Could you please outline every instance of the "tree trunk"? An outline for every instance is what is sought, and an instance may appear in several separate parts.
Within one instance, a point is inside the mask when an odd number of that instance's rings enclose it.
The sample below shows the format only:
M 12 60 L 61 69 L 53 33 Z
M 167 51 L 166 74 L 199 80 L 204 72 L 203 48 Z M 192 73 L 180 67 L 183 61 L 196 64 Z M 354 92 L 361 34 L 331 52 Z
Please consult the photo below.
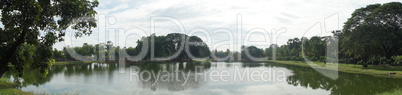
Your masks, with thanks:
M 391 53 L 386 53 L 385 56 L 387 59 L 391 59 L 392 55 Z
M 8 69 L 7 63 L 1 63 L 0 66 L 0 78 L 3 76 Z

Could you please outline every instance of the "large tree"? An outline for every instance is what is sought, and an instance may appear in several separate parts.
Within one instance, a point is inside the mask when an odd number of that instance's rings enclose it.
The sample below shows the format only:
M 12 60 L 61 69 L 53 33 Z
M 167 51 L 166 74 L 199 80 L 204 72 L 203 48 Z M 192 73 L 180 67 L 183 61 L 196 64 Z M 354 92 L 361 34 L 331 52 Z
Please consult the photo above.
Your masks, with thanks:
M 90 28 L 96 27 L 94 16 L 97 14 L 94 8 L 98 6 L 98 1 L 74 0 L 1 0 L 0 3 L 1 20 L 0 31 L 0 71 L 0 78 L 8 69 L 15 69 L 21 75 L 24 69 L 30 68 L 39 70 L 42 74 L 46 75 L 47 69 L 54 61 L 51 57 L 52 53 L 51 54 L 52 46 L 58 41 L 63 41 L 63 37 L 65 34 L 64 30 L 70 27 L 77 31 L 75 36 L 88 35 L 92 32 Z
M 402 4 L 399 2 L 392 2 L 381 5 L 379 4 L 369 5 L 365 7 L 355 10 L 350 19 L 345 23 L 343 31 L 341 34 L 343 43 L 341 44 L 343 51 L 357 58 L 367 59 L 368 57 L 378 55 L 384 56 L 389 59 L 398 51 L 400 51 L 402 47 L 402 30 L 401 32 L 402 26 Z
M 253 60 L 253 56 L 255 58 L 260 58 L 264 57 L 264 50 L 256 47 L 257 46 L 246 46 L 242 45 L 241 48 L 241 56 L 242 60 L 249 61 L 259 61 L 257 60 Z
M 145 60 L 153 60 L 151 57 L 152 54 L 151 49 L 151 44 L 152 44 L 150 39 L 154 38 L 153 42 L 154 46 L 154 56 L 155 58 L 168 57 L 173 55 L 176 53 L 178 53 L 177 57 L 176 57 L 170 60 L 177 61 L 191 61 L 192 59 L 190 55 L 187 54 L 191 54 L 193 57 L 200 58 L 204 58 L 209 56 L 210 55 L 210 51 L 206 43 L 204 43 L 202 39 L 196 36 L 189 36 L 185 34 L 175 33 L 171 33 L 165 36 L 157 36 L 153 34 L 147 37 L 143 37 L 143 39 L 137 41 L 137 45 L 135 48 L 131 48 L 127 49 L 128 54 L 131 55 L 137 55 L 142 51 L 143 43 L 144 41 L 148 41 L 148 51 L 144 59 Z M 186 49 L 190 50 L 189 51 L 188 53 Z M 190 42 L 194 44 L 189 44 Z

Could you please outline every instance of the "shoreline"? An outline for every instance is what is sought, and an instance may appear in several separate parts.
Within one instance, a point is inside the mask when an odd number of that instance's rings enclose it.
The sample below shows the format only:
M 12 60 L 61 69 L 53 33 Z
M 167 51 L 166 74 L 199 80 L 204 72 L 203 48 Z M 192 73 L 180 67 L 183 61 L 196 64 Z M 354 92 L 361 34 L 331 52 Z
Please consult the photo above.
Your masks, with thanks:
M 35 94 L 29 92 L 18 90 L 20 89 L 16 89 L 13 87 L 16 87 L 16 84 L 9 81 L 5 78 L 0 78 L 0 94 L 3 95 L 33 95 Z
M 402 78 L 402 66 L 390 66 L 374 65 L 370 65 L 366 68 L 365 69 L 362 65 L 346 64 L 342 63 L 338 63 L 338 70 L 336 71 L 347 73 L 362 74 L 376 76 L 381 77 L 398 78 Z M 269 60 L 264 60 L 266 61 L 261 61 L 259 62 L 276 63 L 290 65 L 305 67 L 310 67 L 311 69 L 311 66 L 305 62 L 301 61 L 281 61 L 275 60 L 277 61 Z M 326 64 L 322 62 L 314 62 L 318 65 L 321 66 L 325 66 Z M 335 69 L 331 69 L 322 67 L 319 67 L 317 68 L 329 70 L 333 70 Z M 388 73 L 396 73 L 394 74 L 386 74 Z
M 376 65 L 370 65 L 366 68 L 365 68 L 361 65 L 350 64 L 338 63 L 338 69 L 337 71 L 341 72 L 358 74 L 362 74 L 376 76 L 381 77 L 400 78 L 402 79 L 402 66 L 396 66 Z M 290 65 L 305 67 L 311 67 L 310 65 L 303 61 L 292 61 L 268 60 L 264 60 L 262 61 L 254 61 L 256 62 L 275 63 Z M 111 62 L 103 61 L 57 61 L 52 65 L 55 66 L 61 65 L 78 64 L 86 64 L 98 62 L 103 63 L 116 63 L 116 61 L 109 61 Z M 130 61 L 126 63 L 156 63 L 175 62 L 181 62 L 179 61 L 144 61 L 130 62 Z M 226 62 L 224 61 L 213 61 L 209 60 L 205 61 L 200 61 L 194 60 L 192 61 L 185 61 L 188 62 Z M 326 64 L 322 62 L 313 62 L 316 64 L 320 66 L 326 66 Z M 317 67 L 317 68 L 329 70 L 337 70 L 335 69 L 321 67 Z M 235 62 L 243 62 L 241 61 L 232 61 Z M 387 74 L 389 73 L 396 73 L 394 74 Z

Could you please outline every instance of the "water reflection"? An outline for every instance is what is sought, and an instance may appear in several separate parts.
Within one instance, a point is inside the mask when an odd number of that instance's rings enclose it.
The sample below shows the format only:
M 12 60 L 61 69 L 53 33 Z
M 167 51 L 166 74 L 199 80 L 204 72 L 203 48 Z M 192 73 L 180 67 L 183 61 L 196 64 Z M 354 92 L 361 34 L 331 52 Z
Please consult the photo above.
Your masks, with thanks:
M 33 86 L 50 90 L 46 88 L 46 84 L 50 85 L 59 82 L 61 82 L 55 86 L 60 87 L 64 90 L 68 88 L 76 88 L 72 91 L 85 91 L 90 89 L 96 91 L 101 94 L 99 90 L 103 90 L 105 86 L 109 90 L 118 91 L 133 92 L 147 90 L 155 92 L 167 90 L 170 91 L 184 91 L 188 90 L 192 91 L 196 88 L 203 89 L 215 89 L 207 87 L 214 87 L 214 84 L 222 84 L 225 90 L 244 89 L 240 87 L 256 87 L 261 86 L 264 84 L 279 84 L 283 83 L 293 87 L 299 87 L 324 90 L 328 91 L 332 94 L 364 94 L 362 95 L 381 93 L 387 91 L 391 91 L 394 89 L 400 89 L 402 86 L 402 82 L 398 79 L 370 76 L 366 75 L 343 73 L 339 73 L 339 77 L 336 81 L 324 76 L 310 68 L 271 63 L 240 63 L 236 64 L 232 63 L 212 63 L 190 62 L 185 62 L 181 63 L 158 63 L 126 64 L 125 67 L 127 74 L 119 74 L 119 65 L 112 63 L 97 63 L 76 65 L 54 66 L 49 69 L 49 72 L 46 78 L 42 78 L 38 71 L 32 70 L 25 70 L 24 75 L 20 78 L 15 78 L 12 70 L 3 76 L 10 79 L 19 84 L 20 84 L 19 89 Z M 285 68 L 294 72 L 286 77 L 286 81 L 252 82 L 238 83 L 212 82 L 209 80 L 204 80 L 203 75 L 196 74 L 195 72 L 207 72 L 211 69 L 216 69 L 233 70 L 234 67 L 248 68 L 252 69 Z M 136 72 L 135 78 L 144 78 L 142 79 L 134 79 L 133 81 L 129 81 L 129 76 L 133 76 L 128 72 Z M 140 74 L 143 72 L 154 72 L 154 75 L 144 74 Z M 93 94 L 94 92 L 89 91 L 85 93 Z M 294 89 L 291 88 L 285 89 L 290 91 Z M 137 68 L 133 71 L 129 71 L 133 68 Z M 166 75 L 171 75 L 167 79 Z M 229 85 L 238 85 L 237 87 Z M 270 88 L 261 88 L 265 90 Z M 265 85 L 264 87 L 271 86 L 269 85 Z M 57 92 L 60 90 L 56 90 L 53 92 Z M 200 67 L 203 69 L 196 69 Z M 54 87 L 53 85 L 48 87 Z
M 125 65 L 126 70 L 131 70 L 129 69 L 135 67 L 141 70 L 137 72 L 150 71 L 157 73 L 158 72 L 167 71 L 170 75 L 173 74 L 170 80 L 164 80 L 160 77 L 166 75 L 165 73 L 161 73 L 160 75 L 150 76 L 146 74 L 141 74 L 144 76 L 138 76 L 150 80 L 137 80 L 138 86 L 144 88 L 153 90 L 160 89 L 167 89 L 171 91 L 178 91 L 187 89 L 192 88 L 196 88 L 203 84 L 202 82 L 205 82 L 202 75 L 197 75 L 193 72 L 197 71 L 196 67 L 200 68 L 197 72 L 204 72 L 211 67 L 211 63 L 191 62 L 182 62 L 180 63 L 151 63 L 135 64 L 131 64 Z M 95 76 L 96 77 L 102 78 L 106 76 L 109 83 L 114 82 L 113 77 L 117 77 L 113 74 L 118 74 L 118 70 L 119 68 L 118 64 L 112 63 L 93 63 L 91 64 L 72 65 L 58 66 L 54 66 L 50 68 L 47 77 L 43 78 L 38 71 L 34 70 L 25 70 L 24 75 L 20 78 L 16 78 L 17 74 L 9 73 L 13 71 L 12 70 L 3 76 L 10 79 L 14 82 L 19 84 L 18 88 L 20 89 L 32 85 L 38 87 L 52 80 L 55 75 L 63 74 L 66 79 L 74 78 L 78 76 L 82 76 L 85 81 L 92 81 L 91 78 Z M 175 75 L 177 71 L 182 72 L 177 74 L 179 75 Z M 198 77 L 196 80 L 195 76 Z M 114 80 L 117 81 L 122 81 L 120 80 Z M 170 68 L 171 70 L 167 70 Z
M 31 85 L 35 86 L 37 87 L 46 83 L 50 81 L 52 77 L 56 74 L 62 73 L 64 71 L 63 69 L 64 67 L 55 66 L 51 68 L 50 67 L 48 74 L 46 78 L 41 77 L 42 75 L 38 72 L 40 71 L 34 70 L 24 70 L 23 75 L 19 78 L 17 77 L 18 75 L 14 73 L 12 73 L 16 71 L 14 69 L 10 69 L 3 77 L 7 78 L 12 80 L 12 82 L 16 83 L 20 86 L 16 87 L 20 89 L 20 88 L 25 87 Z
M 211 64 L 210 63 L 190 62 L 181 62 L 179 63 L 167 63 L 163 64 L 157 63 L 145 64 L 141 64 L 136 66 L 140 70 L 135 72 L 138 77 L 137 78 L 138 83 L 140 87 L 145 88 L 149 88 L 154 91 L 157 89 L 167 89 L 171 91 L 179 91 L 192 88 L 197 88 L 204 84 L 203 75 L 195 74 L 198 72 L 204 72 L 210 68 Z
M 387 91 L 391 91 L 394 89 L 400 89 L 402 86 L 402 82 L 398 82 L 400 81 L 400 79 L 377 77 L 366 75 L 356 74 L 344 73 L 340 72 L 339 74 L 339 78 L 335 80 L 333 80 L 310 68 L 296 66 L 284 65 L 283 64 L 267 63 L 271 66 L 273 66 L 284 67 L 293 71 L 293 75 L 288 77 L 287 80 L 288 84 L 296 86 L 300 86 L 308 88 L 317 89 L 323 89 L 329 91 L 331 91 L 331 94 L 338 95 L 367 95 L 386 92 Z

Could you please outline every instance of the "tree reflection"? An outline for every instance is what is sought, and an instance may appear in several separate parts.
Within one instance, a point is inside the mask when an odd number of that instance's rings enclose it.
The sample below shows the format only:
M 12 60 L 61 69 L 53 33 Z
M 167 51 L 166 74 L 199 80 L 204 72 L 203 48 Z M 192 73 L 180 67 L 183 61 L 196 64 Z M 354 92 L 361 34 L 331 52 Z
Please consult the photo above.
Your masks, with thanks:
M 176 74 L 175 72 L 178 71 L 183 72 L 173 76 L 174 80 L 163 81 L 160 79 L 158 79 L 154 76 L 147 76 L 145 75 L 140 77 L 151 79 L 147 81 L 143 80 L 138 80 L 139 87 L 146 88 L 150 88 L 151 90 L 162 89 L 167 89 L 172 91 L 176 91 L 183 90 L 190 88 L 195 88 L 199 87 L 203 84 L 204 80 L 203 80 L 203 75 L 199 75 L 195 74 L 197 66 L 203 68 L 196 72 L 203 72 L 211 67 L 211 63 L 189 62 L 184 63 L 138 63 L 125 65 L 126 70 L 128 70 L 132 67 L 137 67 L 141 70 L 139 72 L 145 71 L 156 72 L 154 73 L 160 72 L 163 70 L 167 70 L 169 74 Z M 13 73 L 12 69 L 3 76 L 7 78 L 18 84 L 19 84 L 18 89 L 32 85 L 38 87 L 48 82 L 57 75 L 61 74 L 66 78 L 74 78 L 78 76 L 82 76 L 87 81 L 91 81 L 91 76 L 107 76 L 109 83 L 112 83 L 114 74 L 118 73 L 119 65 L 115 63 L 94 63 L 90 64 L 86 64 L 55 66 L 50 67 L 48 72 L 47 77 L 43 78 L 40 73 L 36 70 L 24 70 L 24 74 L 20 77 L 15 77 L 18 75 Z M 183 77 L 183 74 L 188 75 L 186 74 L 190 74 L 190 76 L 186 83 L 185 83 L 184 79 L 188 77 Z M 199 78 L 195 79 L 195 77 L 196 76 Z M 117 81 L 122 81 L 120 80 L 114 80 Z
M 85 79 L 94 74 L 99 75 L 107 75 L 109 79 L 109 81 L 113 81 L 111 80 L 115 71 L 118 70 L 117 66 L 119 65 L 111 63 L 110 64 L 102 63 L 93 63 L 91 64 L 82 64 L 76 65 L 78 64 L 73 65 L 53 66 L 48 69 L 48 73 L 46 77 L 42 77 L 39 71 L 37 70 L 31 70 L 29 69 L 24 71 L 23 75 L 19 78 L 17 77 L 18 75 L 11 70 L 7 72 L 4 76 L 5 77 L 9 79 L 12 79 L 13 82 L 18 84 L 18 89 L 20 89 L 27 86 L 32 85 L 37 87 L 44 84 L 48 82 L 55 76 L 59 74 L 63 74 L 65 77 L 69 78 L 73 76 L 79 76 L 83 75 Z
M 154 91 L 158 89 L 166 89 L 172 91 L 179 91 L 192 88 L 197 88 L 204 84 L 204 76 L 200 74 L 196 74 L 196 72 L 204 72 L 210 68 L 211 64 L 210 63 L 192 62 L 181 62 L 179 63 L 175 63 L 157 64 L 159 63 L 143 64 L 137 65 L 139 68 L 138 74 L 139 76 L 138 85 L 143 88 L 148 88 Z M 140 74 L 145 72 L 150 72 L 154 74 L 156 75 L 144 74 Z
M 24 70 L 23 75 L 20 77 L 18 77 L 18 74 L 13 71 L 15 71 L 14 69 L 10 69 L 3 77 L 5 77 L 9 79 L 14 79 L 11 81 L 18 84 L 17 88 L 19 89 L 23 87 L 25 87 L 29 85 L 33 85 L 37 87 L 46 83 L 50 81 L 52 77 L 56 74 L 63 72 L 63 71 L 62 67 L 56 66 L 55 66 L 48 69 L 49 70 L 47 76 L 44 78 L 43 78 L 38 70 L 33 70 L 27 69 L 29 70 Z
M 316 71 L 313 69 L 304 67 L 294 66 L 280 64 L 268 63 L 272 66 L 277 66 L 284 67 L 293 71 L 293 75 L 287 77 L 287 83 L 296 86 L 300 86 L 308 88 L 317 89 L 323 89 L 329 91 L 331 91 L 331 94 L 342 95 L 351 95 L 355 94 L 360 95 L 367 95 L 386 92 L 387 91 L 391 91 L 394 89 L 398 89 L 402 87 L 402 82 L 397 82 L 401 80 L 400 79 L 390 78 L 378 77 L 366 75 L 356 74 L 352 74 L 339 72 L 339 78 L 335 80 L 333 80 L 329 78 L 324 76 L 320 73 Z
M 252 62 L 250 63 L 242 63 L 242 67 L 244 68 L 245 67 L 251 67 L 249 68 L 254 67 L 259 67 L 265 65 L 262 63 Z
M 313 69 L 311 68 L 288 65 L 271 63 L 264 64 L 254 63 L 244 63 L 240 65 L 245 68 L 265 66 L 265 67 L 270 68 L 277 67 L 286 68 L 293 71 L 293 75 L 287 77 L 286 82 L 291 85 L 314 89 L 321 89 L 331 91 L 331 94 L 357 94 L 361 95 L 381 93 L 402 88 L 402 82 L 398 79 L 371 76 L 367 75 L 353 74 L 339 72 L 339 77 L 336 81 L 322 75 Z M 148 89 L 155 91 L 159 89 L 164 89 L 172 91 L 180 91 L 188 89 L 197 88 L 205 84 L 204 75 L 195 73 L 195 72 L 206 73 L 211 67 L 211 65 L 217 65 L 217 64 L 194 62 L 186 62 L 182 63 L 137 63 L 125 65 L 125 69 L 129 71 L 132 66 L 138 68 L 137 72 L 153 72 L 156 74 L 161 73 L 158 75 L 138 74 L 138 76 L 144 79 L 135 80 L 137 84 L 132 86 Z M 57 76 L 63 75 L 66 78 L 72 78 L 83 77 L 87 81 L 92 81 L 94 76 L 101 76 L 101 78 L 107 78 L 108 83 L 114 83 L 123 80 L 115 80 L 118 73 L 119 64 L 113 63 L 94 63 L 90 64 L 70 65 L 58 66 L 54 66 L 50 68 L 46 78 L 42 78 L 40 73 L 36 70 L 24 70 L 24 74 L 19 78 L 14 76 L 18 75 L 13 73 L 12 69 L 3 76 L 13 80 L 14 82 L 19 84 L 19 89 L 32 85 L 38 87 L 48 82 Z M 169 78 L 161 78 L 165 75 L 170 75 Z M 231 66 L 226 64 L 222 64 L 222 66 Z M 190 76 L 187 80 L 188 73 Z M 150 80 L 143 80 L 148 79 Z

